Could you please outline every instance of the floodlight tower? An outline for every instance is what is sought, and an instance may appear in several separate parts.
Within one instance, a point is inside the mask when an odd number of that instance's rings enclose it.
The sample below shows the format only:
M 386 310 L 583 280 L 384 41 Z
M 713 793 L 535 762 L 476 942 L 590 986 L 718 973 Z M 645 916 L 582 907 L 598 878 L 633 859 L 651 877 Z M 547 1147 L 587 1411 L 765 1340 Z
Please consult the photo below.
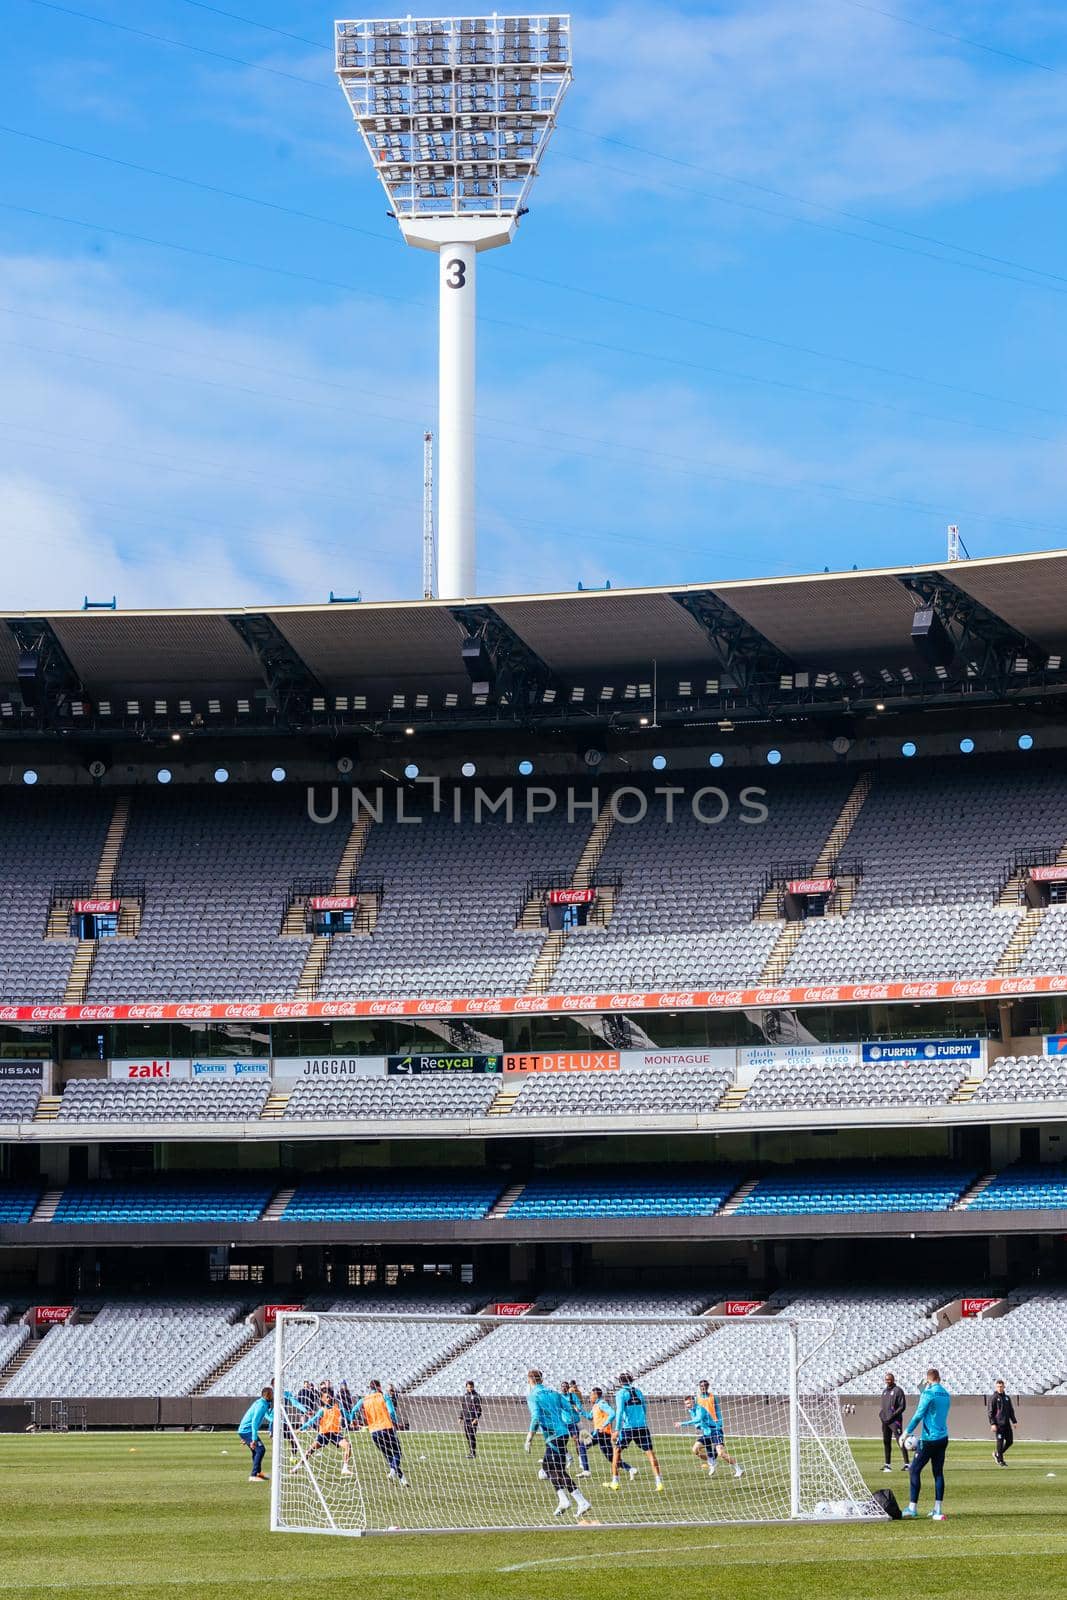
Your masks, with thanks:
M 475 309 L 477 253 L 511 242 L 571 78 L 570 18 L 562 15 L 493 16 L 489 17 L 339 21 L 335 24 L 336 72 L 406 243 L 439 254 L 439 408 L 437 438 L 438 516 L 438 596 L 449 599 L 475 595 Z

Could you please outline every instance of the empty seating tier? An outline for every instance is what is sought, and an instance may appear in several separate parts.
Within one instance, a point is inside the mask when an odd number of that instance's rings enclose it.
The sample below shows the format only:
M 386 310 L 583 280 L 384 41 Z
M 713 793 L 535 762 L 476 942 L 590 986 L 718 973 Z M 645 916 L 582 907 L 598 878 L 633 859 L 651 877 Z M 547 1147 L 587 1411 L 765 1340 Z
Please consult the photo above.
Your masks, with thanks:
M 163 1123 L 178 1122 L 211 1123 L 258 1120 L 269 1095 L 269 1083 L 206 1081 L 191 1083 L 136 1083 L 80 1078 L 67 1084 L 61 1100 L 56 1121 L 68 1123 Z
M 281 1216 L 284 1222 L 381 1221 L 408 1221 L 454 1219 L 475 1219 L 485 1216 L 501 1192 L 502 1182 L 494 1176 L 423 1178 L 415 1172 L 409 1177 L 400 1172 L 379 1175 L 335 1175 L 301 1183 Z
M 511 1116 L 626 1116 L 712 1112 L 732 1080 L 732 1069 L 712 1070 L 681 1067 L 638 1071 L 532 1075 L 523 1085 L 511 1112 Z
M 1003 1378 L 1011 1395 L 1044 1393 L 1067 1379 L 1067 1292 L 1051 1291 L 1011 1295 L 1011 1308 L 1004 1316 L 963 1318 L 908 1349 L 906 1360 L 907 1382 L 916 1387 L 930 1365 L 938 1368 L 953 1392 L 989 1395 L 997 1378 Z M 846 1385 L 849 1393 L 873 1395 L 881 1391 L 883 1369 L 877 1365 Z
M 580 1174 L 554 1173 L 533 1178 L 507 1212 L 509 1219 L 669 1216 L 713 1216 L 737 1186 L 738 1175 L 721 1169 L 695 1169 L 691 1172 L 614 1167 L 602 1173 L 587 1169 Z
M 971 1104 L 1067 1100 L 1067 1057 L 1021 1056 L 1004 1056 L 994 1063 L 974 1094 Z
M 26 1184 L 10 1183 L 0 1185 L 0 1224 L 19 1225 L 29 1222 L 41 1192 L 40 1184 Z
M 877 1064 L 817 1066 L 799 1067 L 792 1063 L 769 1063 L 761 1068 L 744 1101 L 745 1112 L 779 1109 L 817 1109 L 823 1107 L 880 1107 L 934 1105 L 946 1104 L 965 1074 L 958 1061 L 907 1064 L 888 1061 Z
M 0 1082 L 0 1123 L 7 1122 L 32 1121 L 40 1099 L 41 1089 L 39 1083 L 29 1082 Z
M 856 1165 L 793 1167 L 779 1174 L 764 1176 L 738 1206 L 737 1215 L 762 1215 L 883 1213 L 948 1210 L 977 1176 L 976 1171 L 929 1162 L 880 1164 L 871 1162 Z
M 406 1078 L 305 1079 L 295 1085 L 285 1109 L 285 1120 L 363 1120 L 479 1117 L 484 1115 L 501 1085 L 500 1075 L 432 1073 Z
M 972 1211 L 1031 1210 L 1061 1210 L 1067 1208 L 1067 1165 L 1018 1163 L 997 1174 L 966 1208 Z
M 68 1185 L 60 1199 L 53 1220 L 58 1224 L 71 1225 L 188 1223 L 206 1221 L 229 1222 L 257 1222 L 276 1187 L 273 1179 L 216 1177 L 164 1178 L 137 1181 Z

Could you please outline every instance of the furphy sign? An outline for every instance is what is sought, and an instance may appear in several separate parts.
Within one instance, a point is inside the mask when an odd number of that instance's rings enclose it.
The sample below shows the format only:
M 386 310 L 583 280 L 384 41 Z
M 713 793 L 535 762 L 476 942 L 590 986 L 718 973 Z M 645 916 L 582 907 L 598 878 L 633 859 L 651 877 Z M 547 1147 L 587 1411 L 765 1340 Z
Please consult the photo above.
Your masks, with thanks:
M 935 1039 L 867 1042 L 862 1045 L 862 1060 L 864 1064 L 909 1063 L 940 1061 L 981 1061 L 983 1042 L 977 1038 Z
M 388 1075 L 405 1076 L 445 1072 L 478 1073 L 501 1073 L 501 1059 L 499 1055 L 482 1054 L 448 1055 L 415 1054 L 386 1057 Z

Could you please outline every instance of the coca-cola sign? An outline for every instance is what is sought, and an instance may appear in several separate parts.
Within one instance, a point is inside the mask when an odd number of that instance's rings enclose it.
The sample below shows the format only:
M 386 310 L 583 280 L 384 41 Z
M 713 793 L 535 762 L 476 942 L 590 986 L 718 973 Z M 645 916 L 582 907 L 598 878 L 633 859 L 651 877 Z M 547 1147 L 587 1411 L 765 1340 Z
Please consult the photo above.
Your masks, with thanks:
M 725 1315 L 729 1317 L 744 1317 L 752 1314 L 760 1308 L 764 1302 L 757 1300 L 730 1300 L 725 1303 Z
M 555 905 L 568 905 L 591 904 L 597 900 L 597 890 L 593 888 L 561 888 L 549 890 L 547 894 L 547 903 Z
M 836 886 L 836 880 L 831 877 L 814 877 L 790 880 L 785 884 L 789 893 L 800 896 L 812 896 L 827 895 L 832 894 Z
M 997 1302 L 995 1297 L 968 1297 L 961 1300 L 961 1317 L 966 1318 L 972 1318 L 979 1317 Z
M 499 1301 L 494 1303 L 493 1314 L 499 1317 L 519 1317 L 527 1314 L 532 1308 L 533 1302 L 505 1302 Z
M 352 895 L 339 895 L 321 894 L 308 897 L 307 906 L 314 911 L 351 911 L 357 909 L 359 902 L 358 896 Z
M 75 899 L 70 902 L 70 910 L 77 914 L 112 915 L 118 914 L 121 908 L 121 901 L 117 899 Z
M 1038 882 L 1062 882 L 1067 881 L 1067 864 L 1054 864 L 1045 866 L 1030 866 L 1029 873 L 1031 880 Z
M 68 1305 L 52 1305 L 35 1307 L 34 1317 L 38 1326 L 51 1326 L 65 1324 L 72 1314 L 75 1307 Z

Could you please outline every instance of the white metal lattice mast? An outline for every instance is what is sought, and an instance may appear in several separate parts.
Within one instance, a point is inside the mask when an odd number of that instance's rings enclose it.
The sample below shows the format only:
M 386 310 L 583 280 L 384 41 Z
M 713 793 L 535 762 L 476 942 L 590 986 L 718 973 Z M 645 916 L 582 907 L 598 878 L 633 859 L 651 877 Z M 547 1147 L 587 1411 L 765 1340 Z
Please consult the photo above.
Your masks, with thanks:
M 493 16 L 340 21 L 335 24 L 337 75 L 406 242 L 439 254 L 438 595 L 445 599 L 475 594 L 475 325 L 477 253 L 511 241 L 571 77 L 570 17 L 564 15 Z

